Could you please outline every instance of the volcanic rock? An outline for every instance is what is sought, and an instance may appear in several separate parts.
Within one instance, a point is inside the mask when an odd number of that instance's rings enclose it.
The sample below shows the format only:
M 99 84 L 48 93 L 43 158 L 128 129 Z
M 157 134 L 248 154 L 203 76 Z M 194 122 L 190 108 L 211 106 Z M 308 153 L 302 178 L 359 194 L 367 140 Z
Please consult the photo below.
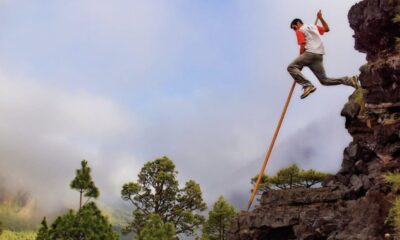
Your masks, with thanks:
M 251 211 L 244 211 L 238 214 L 232 224 L 229 234 L 229 240 L 250 240 L 254 239 L 283 240 L 293 239 L 308 240 L 373 240 L 394 239 L 394 228 L 385 221 L 395 196 L 391 191 L 391 186 L 384 181 L 382 176 L 388 172 L 400 170 L 400 58 L 396 41 L 400 36 L 400 25 L 393 21 L 395 15 L 400 13 L 400 0 L 363 0 L 353 6 L 349 11 L 348 18 L 351 26 L 354 31 L 355 49 L 367 54 L 367 63 L 360 67 L 360 79 L 361 87 L 350 96 L 341 113 L 346 119 L 345 127 L 354 139 L 344 151 L 341 168 L 337 174 L 330 177 L 323 182 L 321 188 L 308 189 L 268 190 L 262 194 L 259 204 Z

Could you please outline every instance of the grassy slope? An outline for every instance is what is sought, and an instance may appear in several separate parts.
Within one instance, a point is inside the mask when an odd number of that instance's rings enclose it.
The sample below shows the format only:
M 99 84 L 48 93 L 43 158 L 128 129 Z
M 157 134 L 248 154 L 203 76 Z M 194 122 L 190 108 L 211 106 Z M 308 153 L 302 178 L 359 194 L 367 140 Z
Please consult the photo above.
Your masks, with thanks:
M 0 235 L 0 240 L 35 240 L 36 236 L 36 232 L 29 231 L 23 232 L 17 232 L 6 230 Z

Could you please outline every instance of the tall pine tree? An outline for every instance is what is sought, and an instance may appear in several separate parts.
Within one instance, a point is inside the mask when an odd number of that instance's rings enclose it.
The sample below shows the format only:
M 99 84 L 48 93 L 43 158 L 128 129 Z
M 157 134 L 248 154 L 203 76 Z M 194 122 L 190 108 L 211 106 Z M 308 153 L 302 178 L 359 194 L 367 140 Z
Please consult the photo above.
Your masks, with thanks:
M 76 189 L 80 192 L 80 207 L 78 211 L 70 210 L 65 214 L 60 216 L 52 223 L 50 229 L 47 225 L 46 219 L 44 218 L 37 236 L 36 240 L 114 240 L 118 240 L 119 238 L 118 234 L 113 231 L 112 226 L 108 220 L 107 217 L 103 216 L 100 210 L 94 202 L 88 202 L 92 198 L 96 198 L 99 196 L 99 192 L 92 179 L 90 173 L 91 171 L 86 160 L 81 161 L 81 169 L 76 170 L 76 178 L 70 183 L 71 188 Z M 88 197 L 86 203 L 82 205 L 82 200 L 83 196 Z
M 86 203 L 92 198 L 98 198 L 99 196 L 99 191 L 97 187 L 95 185 L 92 179 L 91 174 L 91 170 L 86 160 L 82 160 L 81 163 L 81 168 L 76 170 L 76 175 L 75 177 L 70 184 L 71 189 L 76 189 L 80 194 L 79 209 L 81 209 L 83 204 L 83 196 L 88 197 Z

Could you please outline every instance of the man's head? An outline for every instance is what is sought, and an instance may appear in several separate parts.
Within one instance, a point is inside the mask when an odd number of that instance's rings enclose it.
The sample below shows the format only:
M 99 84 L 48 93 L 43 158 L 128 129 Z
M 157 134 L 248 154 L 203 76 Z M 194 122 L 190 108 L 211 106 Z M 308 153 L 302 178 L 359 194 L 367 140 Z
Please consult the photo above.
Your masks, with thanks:
M 290 28 L 296 31 L 303 25 L 303 23 L 301 19 L 296 18 L 296 19 L 293 20 L 290 25 Z

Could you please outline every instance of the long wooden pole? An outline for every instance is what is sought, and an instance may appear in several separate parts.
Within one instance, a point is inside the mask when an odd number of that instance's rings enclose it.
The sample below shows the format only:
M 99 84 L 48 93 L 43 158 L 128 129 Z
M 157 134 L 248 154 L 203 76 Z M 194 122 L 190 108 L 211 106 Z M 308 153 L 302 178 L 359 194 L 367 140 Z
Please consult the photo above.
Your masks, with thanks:
M 274 146 L 275 142 L 280 130 L 283 121 L 289 104 L 295 87 L 296 83 L 294 80 L 288 96 L 282 113 L 276 129 L 272 140 L 270 144 L 269 149 L 265 158 L 264 161 L 262 168 L 259 174 L 256 182 L 252 190 L 252 192 L 248 205 L 248 210 L 249 210 L 251 206 L 258 189 L 260 182 L 265 171 L 267 165 Z M 318 22 L 319 18 L 317 17 L 314 23 L 315 26 Z
M 293 82 L 282 113 L 276 129 L 274 135 L 270 144 L 269 149 L 264 160 L 264 162 L 255 184 L 252 190 L 252 192 L 248 205 L 248 210 L 249 210 L 251 206 L 258 189 L 260 182 L 265 171 L 267 165 L 274 146 L 276 139 L 278 135 L 285 116 L 289 104 L 294 90 L 295 88 L 296 83 L 294 80 Z

